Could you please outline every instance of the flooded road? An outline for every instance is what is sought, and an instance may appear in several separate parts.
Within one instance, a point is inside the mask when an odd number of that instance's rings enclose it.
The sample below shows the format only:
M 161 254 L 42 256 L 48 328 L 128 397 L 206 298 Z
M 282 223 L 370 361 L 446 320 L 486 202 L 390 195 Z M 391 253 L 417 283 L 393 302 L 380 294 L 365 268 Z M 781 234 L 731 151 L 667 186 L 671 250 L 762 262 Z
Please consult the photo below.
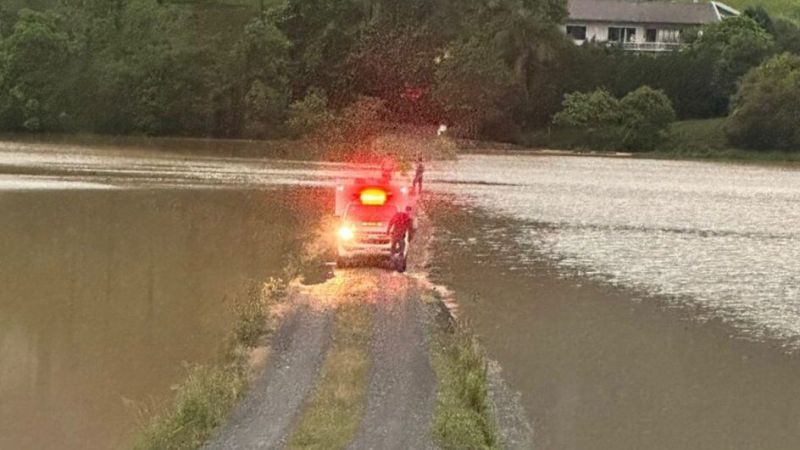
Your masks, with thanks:
M 161 190 L 129 189 L 99 190 L 59 180 L 59 190 L 47 189 L 0 191 L 0 286 L 0 424 L 0 448 L 111 448 L 124 446 L 136 424 L 139 408 L 156 406 L 169 397 L 171 385 L 186 374 L 182 362 L 201 363 L 216 357 L 231 326 L 233 302 L 254 282 L 276 274 L 285 266 L 287 256 L 295 250 L 296 220 L 287 194 L 267 191 Z

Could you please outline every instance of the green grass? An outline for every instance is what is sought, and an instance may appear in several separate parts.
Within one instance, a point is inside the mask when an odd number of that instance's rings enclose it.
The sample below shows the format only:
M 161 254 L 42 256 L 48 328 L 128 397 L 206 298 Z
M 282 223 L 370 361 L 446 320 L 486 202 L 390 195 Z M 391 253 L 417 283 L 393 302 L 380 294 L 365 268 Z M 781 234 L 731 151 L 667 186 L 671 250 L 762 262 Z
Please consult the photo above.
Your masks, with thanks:
M 672 124 L 667 131 L 662 142 L 652 151 L 634 153 L 636 157 L 670 159 L 697 159 L 720 160 L 789 162 L 800 161 L 800 152 L 772 151 L 756 151 L 733 148 L 727 141 L 724 129 L 725 119 L 721 118 L 679 121 Z M 550 130 L 536 130 L 527 134 L 523 141 L 523 145 L 536 149 L 568 150 L 580 152 L 587 151 L 613 151 L 614 147 L 602 132 L 590 132 L 583 130 L 554 129 Z
M 756 151 L 733 148 L 728 144 L 724 130 L 725 118 L 682 121 L 672 124 L 662 145 L 656 151 L 637 154 L 646 157 L 689 159 L 703 159 L 753 161 L 791 162 L 800 161 L 800 152 L 770 151 Z
M 447 450 L 468 449 L 493 449 L 499 447 L 496 424 L 492 413 L 488 396 L 488 384 L 487 365 L 482 352 L 474 337 L 466 330 L 457 325 L 438 333 L 432 351 L 432 363 L 438 379 L 437 402 L 433 427 L 433 431 L 438 445 Z
M 248 386 L 250 352 L 268 333 L 270 329 L 268 309 L 285 295 L 285 283 L 280 280 L 271 280 L 260 289 L 250 291 L 246 297 L 238 302 L 235 308 L 238 316 L 226 350 L 216 364 L 190 366 L 187 377 L 176 387 L 174 400 L 158 414 L 154 415 L 143 409 L 142 414 L 151 417 L 145 422 L 132 447 L 137 450 L 179 450 L 196 449 L 203 445 L 211 435 L 214 429 L 221 426 Z
M 716 151 L 725 150 L 729 148 L 724 129 L 725 118 L 716 118 L 714 119 L 678 121 L 672 124 L 669 129 L 665 140 L 663 144 L 663 149 L 679 149 L 685 151 Z
M 294 429 L 290 438 L 288 448 L 293 449 L 344 449 L 354 436 L 362 417 L 366 394 L 369 359 L 369 344 L 372 328 L 371 310 L 369 305 L 362 303 L 342 305 L 337 314 L 332 347 L 323 365 L 320 379 L 309 402 L 305 406 L 300 420 Z

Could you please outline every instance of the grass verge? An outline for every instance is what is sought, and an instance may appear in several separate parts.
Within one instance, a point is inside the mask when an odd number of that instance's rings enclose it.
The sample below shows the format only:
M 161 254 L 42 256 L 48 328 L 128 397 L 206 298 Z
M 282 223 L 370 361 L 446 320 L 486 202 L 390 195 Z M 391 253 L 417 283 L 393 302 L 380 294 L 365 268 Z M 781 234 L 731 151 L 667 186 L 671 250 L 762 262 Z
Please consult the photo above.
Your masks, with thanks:
M 437 444 L 444 449 L 494 449 L 499 447 L 497 427 L 490 405 L 487 366 L 484 356 L 475 338 L 463 326 L 451 324 L 437 333 L 432 350 L 432 363 L 438 379 L 437 402 L 433 430 Z
M 672 124 L 667 131 L 662 142 L 653 151 L 633 152 L 634 156 L 644 158 L 673 159 L 773 162 L 800 162 L 800 152 L 772 151 L 758 151 L 738 149 L 732 147 L 728 144 L 724 128 L 725 118 L 710 119 L 678 121 Z M 579 152 L 615 151 L 614 143 L 600 132 L 591 133 L 583 130 L 553 129 L 551 130 L 536 130 L 529 133 L 521 140 L 524 145 L 537 149 L 565 150 Z
M 346 304 L 337 311 L 332 347 L 321 370 L 321 377 L 311 398 L 305 406 L 302 415 L 289 440 L 288 449 L 344 449 L 354 436 L 362 417 L 368 381 L 367 377 L 369 366 L 369 344 L 372 331 L 371 308 L 366 304 Z
M 215 364 L 191 366 L 185 379 L 177 386 L 174 401 L 158 415 L 144 414 L 153 417 L 146 421 L 135 441 L 133 448 L 139 450 L 178 450 L 198 448 L 204 444 L 214 429 L 222 424 L 246 389 L 249 381 L 251 351 L 262 342 L 272 328 L 269 312 L 270 307 L 286 295 L 286 284 L 283 280 L 273 279 L 257 288 L 250 289 L 247 295 L 235 304 L 237 320 L 224 352 Z

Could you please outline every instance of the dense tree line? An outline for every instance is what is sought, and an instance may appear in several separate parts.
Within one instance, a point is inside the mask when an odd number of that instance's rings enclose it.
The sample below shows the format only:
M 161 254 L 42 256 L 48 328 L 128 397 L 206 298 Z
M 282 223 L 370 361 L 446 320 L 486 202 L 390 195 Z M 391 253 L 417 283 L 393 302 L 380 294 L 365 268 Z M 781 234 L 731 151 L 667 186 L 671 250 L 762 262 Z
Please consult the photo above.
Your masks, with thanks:
M 196 7 L 157 0 L 58 0 L 54 6 L 43 10 L 1 11 L 0 18 L 0 128 L 6 130 L 119 133 L 263 137 L 284 135 L 303 120 L 289 115 L 315 102 L 337 112 L 364 96 L 382 100 L 387 120 L 422 123 L 455 122 L 477 133 L 511 122 L 535 109 L 531 70 L 539 60 L 548 58 L 554 44 L 562 40 L 555 26 L 565 15 L 562 0 L 483 0 L 464 5 L 456 0 L 289 0 L 276 9 L 252 7 L 249 22 L 209 37 L 197 26 Z
M 566 16 L 565 0 L 307 0 L 286 0 L 275 6 L 262 0 L 242 9 L 245 18 L 210 33 L 201 13 L 203 2 L 156 0 L 52 0 L 49 8 L 9 11 L 0 6 L 0 130 L 44 131 L 266 138 L 299 134 L 331 121 L 342 109 L 362 105 L 385 121 L 425 124 L 445 122 L 468 134 L 511 140 L 522 130 L 548 125 L 562 106 L 565 94 L 603 89 L 619 99 L 645 85 L 664 92 L 681 119 L 726 115 L 739 78 L 776 52 L 797 52 L 800 32 L 793 22 L 772 19 L 762 10 L 749 10 L 747 16 L 712 25 L 692 37 L 689 49 L 658 56 L 634 54 L 603 45 L 574 46 L 557 27 Z
M 690 44 L 686 49 L 657 56 L 631 53 L 603 45 L 590 45 L 565 50 L 563 72 L 556 76 L 563 82 L 559 92 L 568 92 L 553 122 L 557 126 L 580 129 L 587 145 L 596 148 L 646 149 L 655 147 L 670 121 L 674 119 L 673 108 L 681 119 L 727 117 L 725 128 L 729 143 L 734 146 L 760 150 L 800 150 L 800 134 L 795 131 L 798 126 L 796 101 L 800 94 L 797 72 L 797 56 L 800 28 L 793 22 L 783 19 L 774 20 L 761 8 L 750 8 L 741 16 L 707 26 L 686 37 Z M 641 91 L 642 87 L 654 88 L 647 108 L 631 109 L 625 106 L 625 99 Z M 636 127 L 626 126 L 626 117 L 634 117 L 638 114 L 643 120 L 634 121 Z M 572 71 L 577 67 L 593 67 L 587 71 Z M 641 113 L 649 109 L 655 113 L 651 115 Z M 618 102 L 615 96 L 625 98 Z

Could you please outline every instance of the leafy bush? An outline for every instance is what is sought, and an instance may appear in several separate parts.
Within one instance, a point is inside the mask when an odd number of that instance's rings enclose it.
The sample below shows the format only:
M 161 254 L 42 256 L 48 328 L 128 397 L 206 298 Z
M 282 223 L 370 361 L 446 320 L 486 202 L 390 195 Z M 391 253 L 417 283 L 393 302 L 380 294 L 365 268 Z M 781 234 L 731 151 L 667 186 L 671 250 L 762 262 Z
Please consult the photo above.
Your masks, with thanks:
M 797 121 L 800 116 L 800 56 L 786 53 L 772 58 L 745 76 L 733 101 L 733 109 L 727 121 L 726 131 L 730 143 L 744 148 L 762 150 L 776 149 L 800 151 L 800 128 Z
M 616 123 L 619 118 L 619 100 L 614 97 L 607 91 L 602 88 L 590 93 L 577 92 L 565 95 L 562 110 L 554 116 L 553 121 L 555 125 L 589 129 L 602 126 L 607 126 Z
M 676 118 L 675 112 L 668 97 L 661 91 L 654 90 L 647 86 L 643 86 L 626 95 L 620 102 L 621 125 L 623 129 L 622 144 L 627 149 L 644 149 L 648 150 L 654 148 L 663 137 L 663 134 L 667 128 Z
M 587 130 L 595 148 L 622 148 L 630 150 L 650 150 L 656 146 L 667 128 L 676 118 L 674 110 L 668 97 L 661 91 L 643 85 L 619 100 L 603 89 L 599 89 L 591 93 L 574 93 L 566 95 L 562 110 L 554 116 L 554 124 L 559 126 Z
M 289 106 L 288 119 L 288 125 L 290 133 L 294 136 L 302 136 L 316 131 L 323 125 L 331 120 L 331 114 L 328 108 L 328 103 L 327 98 L 323 92 L 317 89 L 313 89 L 301 100 L 295 101 Z

